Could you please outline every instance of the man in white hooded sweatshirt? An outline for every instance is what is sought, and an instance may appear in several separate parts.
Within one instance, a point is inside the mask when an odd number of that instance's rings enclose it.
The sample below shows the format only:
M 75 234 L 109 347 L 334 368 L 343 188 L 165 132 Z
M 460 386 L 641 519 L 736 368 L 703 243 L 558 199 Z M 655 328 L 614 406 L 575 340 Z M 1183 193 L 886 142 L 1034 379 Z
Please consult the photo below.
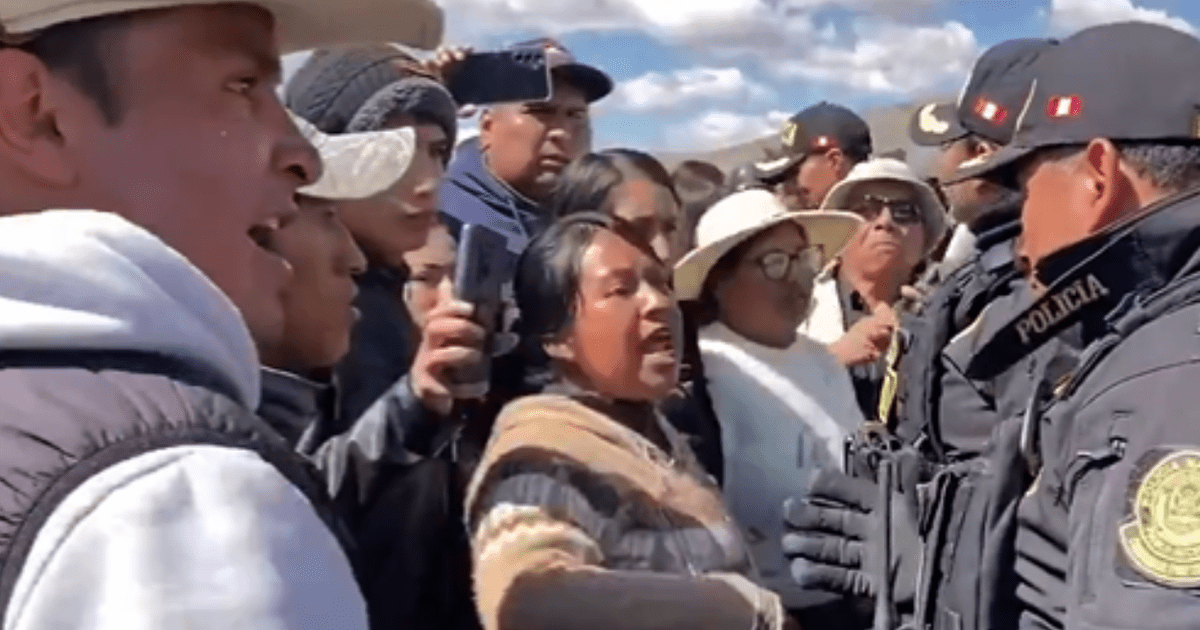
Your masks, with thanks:
M 265 250 L 276 230 L 296 214 L 296 190 L 317 180 L 322 165 L 276 98 L 280 53 L 343 39 L 390 40 L 431 49 L 441 36 L 441 11 L 427 0 L 263 0 L 258 4 L 208 4 L 203 0 L 0 0 L 0 240 L 0 612 L 4 630 L 220 628 L 354 630 L 367 627 L 364 604 L 320 486 L 284 441 L 249 412 L 259 401 L 258 361 L 252 340 L 282 334 L 280 291 L 289 276 L 287 264 Z

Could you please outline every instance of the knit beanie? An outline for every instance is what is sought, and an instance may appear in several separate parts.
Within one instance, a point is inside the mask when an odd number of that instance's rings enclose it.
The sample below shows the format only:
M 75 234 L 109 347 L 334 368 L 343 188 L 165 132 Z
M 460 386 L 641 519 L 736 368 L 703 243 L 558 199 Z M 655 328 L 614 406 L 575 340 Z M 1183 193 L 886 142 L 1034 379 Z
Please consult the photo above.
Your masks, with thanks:
M 457 122 L 457 108 L 450 94 L 441 83 L 420 69 L 415 59 L 399 49 L 387 44 L 378 44 L 316 50 L 295 74 L 285 89 L 285 102 L 288 108 L 323 132 L 329 134 L 379 130 L 388 119 L 404 114 L 439 125 L 453 143 L 456 136 Z

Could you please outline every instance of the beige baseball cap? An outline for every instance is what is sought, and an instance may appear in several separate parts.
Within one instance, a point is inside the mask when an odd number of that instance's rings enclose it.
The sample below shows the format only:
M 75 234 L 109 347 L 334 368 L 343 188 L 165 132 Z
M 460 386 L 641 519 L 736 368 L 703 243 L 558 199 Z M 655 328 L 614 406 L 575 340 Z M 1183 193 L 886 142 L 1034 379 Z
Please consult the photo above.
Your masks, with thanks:
M 297 191 L 307 196 L 333 200 L 352 200 L 372 197 L 393 187 L 404 175 L 410 166 L 415 153 L 416 142 L 414 128 L 408 127 L 382 131 L 326 135 L 300 117 L 292 114 L 293 122 L 320 154 L 323 166 L 322 174 L 318 181 Z
M 281 52 L 285 53 L 331 44 L 365 42 L 391 42 L 423 49 L 434 49 L 440 44 L 444 28 L 444 14 L 434 0 L 246 0 L 270 11 L 275 16 Z M 220 3 L 214 0 L 0 0 L 0 35 L 17 39 L 54 25 L 87 18 L 143 10 Z

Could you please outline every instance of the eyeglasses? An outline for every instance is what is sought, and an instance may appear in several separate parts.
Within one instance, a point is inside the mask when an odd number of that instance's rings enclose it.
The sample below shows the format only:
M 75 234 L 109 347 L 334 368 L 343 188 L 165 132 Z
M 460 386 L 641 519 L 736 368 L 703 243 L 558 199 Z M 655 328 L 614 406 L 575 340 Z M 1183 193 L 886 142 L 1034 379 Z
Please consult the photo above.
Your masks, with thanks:
M 919 206 L 912 201 L 901 199 L 896 199 L 867 195 L 856 203 L 850 204 L 849 210 L 861 216 L 868 222 L 873 221 L 880 216 L 885 208 L 889 210 L 893 221 L 899 225 L 915 225 L 923 222 Z
M 819 271 L 822 261 L 821 253 L 815 248 L 809 247 L 801 251 L 793 254 L 780 251 L 773 251 L 763 254 L 754 261 L 759 267 L 764 277 L 772 281 L 782 281 L 786 279 L 799 279 L 805 276 L 804 272 L 815 273 Z

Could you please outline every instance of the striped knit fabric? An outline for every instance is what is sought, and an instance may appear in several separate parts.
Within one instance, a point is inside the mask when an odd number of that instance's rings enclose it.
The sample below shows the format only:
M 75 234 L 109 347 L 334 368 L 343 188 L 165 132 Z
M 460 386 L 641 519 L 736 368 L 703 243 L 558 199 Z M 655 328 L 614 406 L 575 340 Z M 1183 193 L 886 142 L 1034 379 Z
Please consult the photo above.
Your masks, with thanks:
M 717 493 L 678 434 L 650 408 L 608 403 L 583 397 L 545 394 L 519 400 L 507 406 L 498 419 L 493 436 L 468 490 L 466 516 L 472 540 L 476 597 L 481 620 L 488 630 L 576 629 L 621 630 L 692 628 L 743 630 L 782 628 L 783 612 L 777 596 L 751 583 L 752 568 L 748 552 Z M 666 436 L 666 450 L 629 428 L 640 422 L 656 424 Z

